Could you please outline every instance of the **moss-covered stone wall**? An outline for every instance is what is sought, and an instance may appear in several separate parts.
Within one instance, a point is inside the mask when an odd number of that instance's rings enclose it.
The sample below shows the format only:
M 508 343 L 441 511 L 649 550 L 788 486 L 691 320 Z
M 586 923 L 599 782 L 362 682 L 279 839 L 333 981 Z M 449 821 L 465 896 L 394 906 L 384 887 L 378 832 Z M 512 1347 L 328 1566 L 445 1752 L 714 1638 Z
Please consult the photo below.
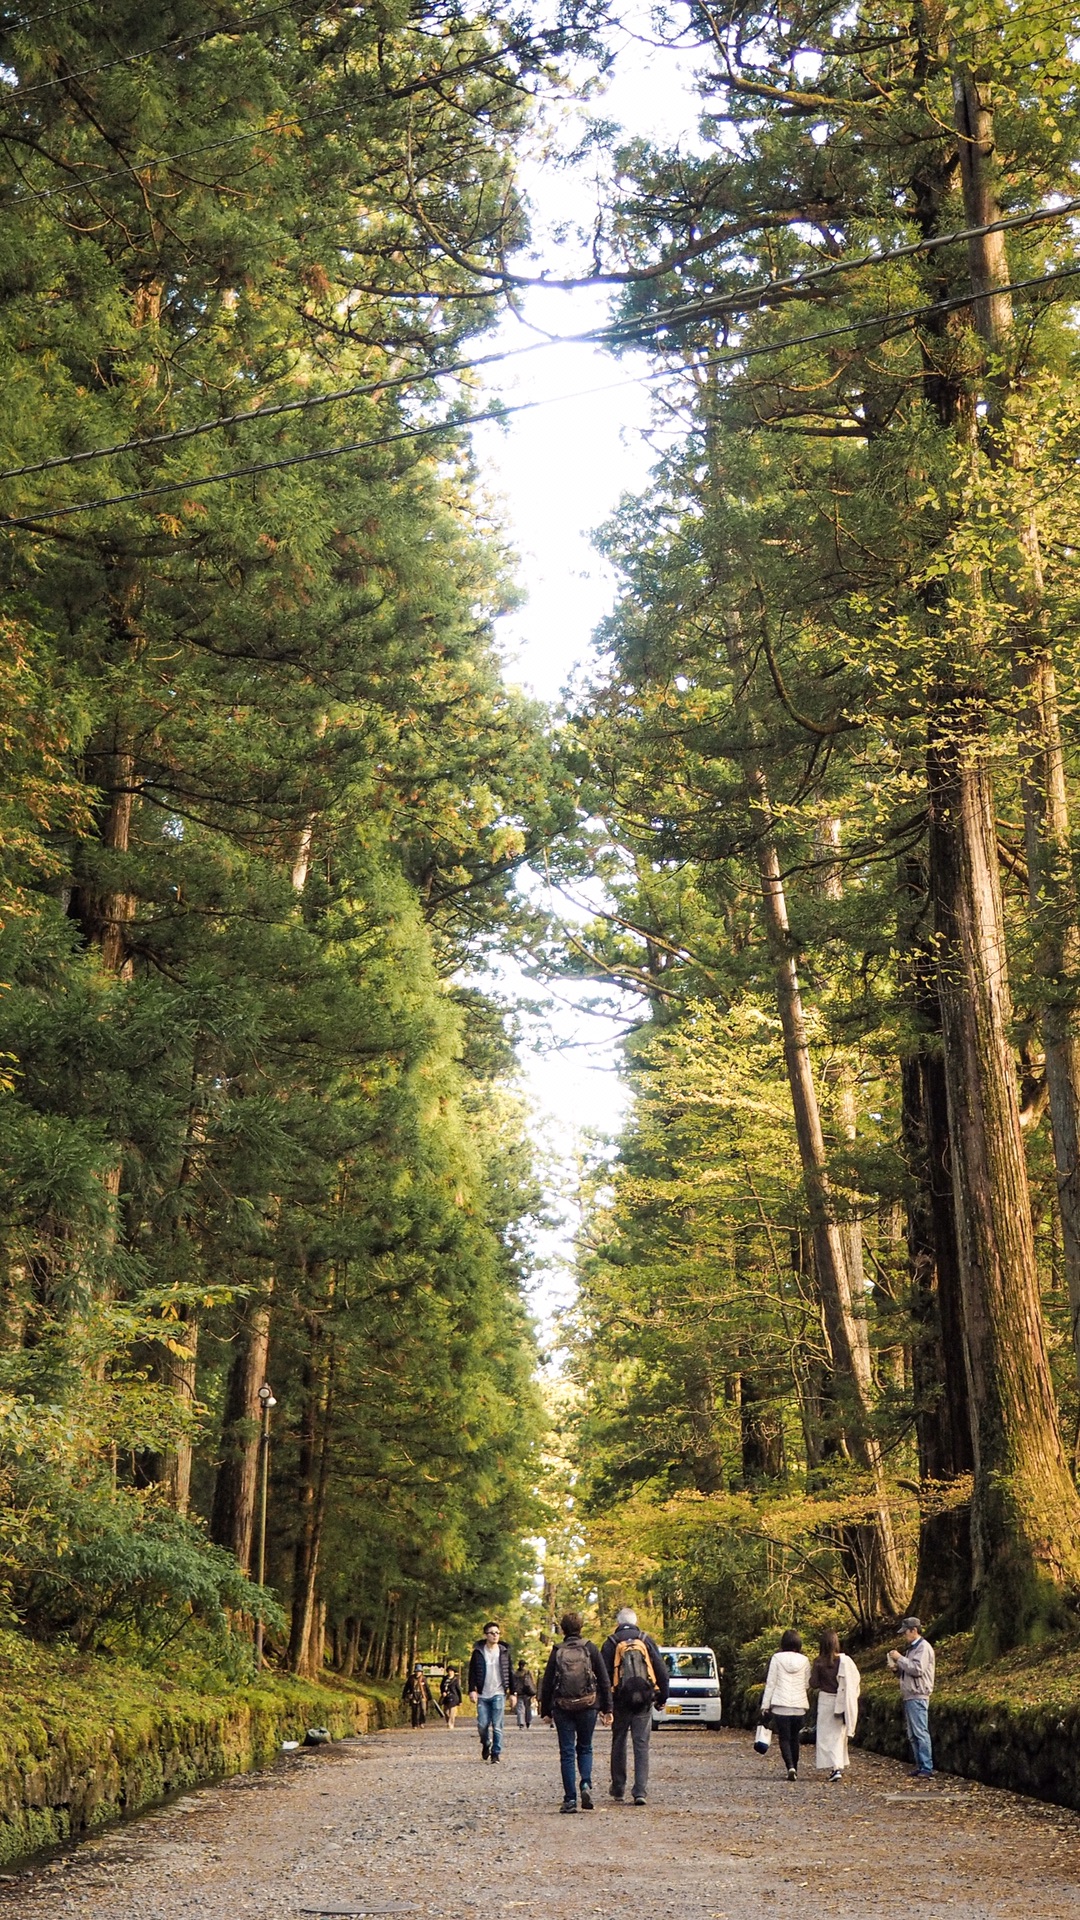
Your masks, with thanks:
M 286 1739 L 302 1740 L 307 1726 L 323 1725 L 337 1738 L 400 1722 L 401 1704 L 390 1689 L 320 1686 L 273 1678 L 258 1685 L 207 1695 L 110 1663 L 106 1667 L 44 1681 L 28 1676 L 22 1688 L 7 1682 L 0 1693 L 0 1865 L 6 1865 L 44 1847 L 69 1841 L 146 1807 L 174 1791 L 271 1763 Z

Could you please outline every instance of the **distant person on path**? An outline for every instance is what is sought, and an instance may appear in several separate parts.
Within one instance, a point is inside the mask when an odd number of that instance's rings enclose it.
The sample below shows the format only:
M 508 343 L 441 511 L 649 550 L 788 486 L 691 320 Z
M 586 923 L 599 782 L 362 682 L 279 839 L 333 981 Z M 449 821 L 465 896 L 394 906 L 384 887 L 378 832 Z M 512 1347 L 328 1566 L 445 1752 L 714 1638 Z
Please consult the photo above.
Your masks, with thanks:
M 810 1662 L 803 1653 L 801 1637 L 793 1628 L 782 1634 L 779 1651 L 771 1657 L 761 1704 L 762 1715 L 769 1715 L 768 1722 L 775 1732 L 789 1782 L 797 1781 L 800 1731 L 809 1708 L 808 1686 L 810 1675 Z
M 560 1813 L 578 1812 L 577 1775 L 580 1775 L 581 1810 L 593 1811 L 592 1774 L 593 1765 L 592 1742 L 598 1714 L 605 1726 L 611 1724 L 612 1696 L 607 1671 L 596 1645 L 582 1638 L 582 1617 L 576 1612 L 566 1612 L 559 1623 L 565 1640 L 551 1651 L 541 1685 L 541 1715 L 545 1720 L 553 1719 L 558 1736 L 564 1797 Z
M 933 1756 L 928 1717 L 929 1701 L 934 1688 L 936 1664 L 934 1650 L 923 1636 L 921 1622 L 913 1615 L 901 1621 L 901 1631 L 906 1651 L 890 1650 L 886 1656 L 889 1667 L 899 1678 L 901 1700 L 907 1736 L 915 1763 L 913 1771 L 916 1778 L 933 1778 Z
M 631 1738 L 634 1762 L 633 1803 L 638 1806 L 646 1805 L 649 1773 L 649 1745 L 654 1704 L 663 1704 L 669 1695 L 670 1673 L 654 1639 L 639 1630 L 635 1609 L 625 1606 L 616 1614 L 616 1630 L 605 1642 L 600 1654 L 612 1685 L 613 1715 L 610 1798 L 623 1802 L 627 1781 L 627 1739 Z
M 440 1691 L 440 1703 L 443 1709 L 448 1730 L 454 1730 L 457 1712 L 462 1702 L 462 1692 L 457 1666 L 450 1665 L 447 1669 L 442 1681 Z
M 501 1643 L 501 1630 L 497 1622 L 487 1622 L 483 1638 L 474 1645 L 470 1660 L 468 1679 L 469 1696 L 476 1706 L 482 1759 L 497 1764 L 501 1758 L 505 1708 L 507 1703 L 513 1708 L 515 1701 L 512 1681 L 513 1667 L 509 1648 Z
M 536 1693 L 535 1679 L 530 1669 L 522 1663 L 513 1676 L 513 1685 L 516 1698 L 517 1727 L 527 1730 L 531 1730 L 533 1703 Z
M 405 1683 L 401 1698 L 411 1706 L 411 1722 L 413 1730 L 425 1727 L 430 1694 L 426 1679 L 419 1662 Z
M 833 1629 L 820 1635 L 818 1655 L 811 1667 L 809 1685 L 818 1690 L 816 1729 L 816 1768 L 829 1773 L 830 1783 L 840 1783 L 848 1763 L 848 1740 L 856 1729 L 861 1678 L 855 1663 L 840 1650 L 839 1636 Z

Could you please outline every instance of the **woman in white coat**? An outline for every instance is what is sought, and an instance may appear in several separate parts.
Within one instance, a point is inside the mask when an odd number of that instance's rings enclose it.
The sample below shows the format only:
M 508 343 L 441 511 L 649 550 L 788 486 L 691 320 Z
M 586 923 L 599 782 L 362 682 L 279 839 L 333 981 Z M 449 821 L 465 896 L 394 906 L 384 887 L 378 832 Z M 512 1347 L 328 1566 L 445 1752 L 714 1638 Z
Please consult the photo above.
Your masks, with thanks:
M 856 1729 L 861 1680 L 858 1668 L 850 1657 L 840 1651 L 839 1636 L 831 1629 L 820 1636 L 818 1656 L 811 1669 L 810 1685 L 818 1689 L 816 1728 L 816 1768 L 828 1772 L 831 1783 L 841 1782 L 848 1763 L 848 1740 Z
M 799 1738 L 805 1716 L 809 1709 L 808 1687 L 811 1663 L 803 1653 L 801 1636 L 790 1628 L 782 1636 L 779 1651 L 771 1657 L 761 1704 L 762 1713 L 775 1731 L 782 1758 L 786 1764 L 788 1780 L 794 1782 L 798 1778 Z

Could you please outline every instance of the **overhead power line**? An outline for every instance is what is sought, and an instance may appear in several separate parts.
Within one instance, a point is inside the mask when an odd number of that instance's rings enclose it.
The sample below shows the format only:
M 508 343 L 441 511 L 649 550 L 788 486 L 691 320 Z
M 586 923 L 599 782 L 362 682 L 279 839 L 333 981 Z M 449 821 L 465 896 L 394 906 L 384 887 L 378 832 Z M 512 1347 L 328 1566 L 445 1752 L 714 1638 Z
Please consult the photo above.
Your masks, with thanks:
M 288 0 L 288 3 L 266 9 L 244 21 L 232 24 L 222 23 L 194 34 L 176 35 L 165 41 L 98 65 L 57 76 L 50 80 L 16 86 L 0 97 L 6 102 L 19 101 L 131 64 L 160 53 L 168 53 L 200 44 L 207 40 L 250 31 L 265 20 L 293 11 L 297 0 Z
M 287 131 L 300 124 L 294 114 L 273 123 L 268 123 L 221 140 L 206 143 L 167 155 L 141 159 L 132 155 L 125 166 L 104 170 L 92 176 L 81 174 L 60 186 L 46 189 L 29 188 L 23 193 L 13 194 L 7 204 L 18 206 L 30 201 L 41 202 L 82 192 L 93 193 L 96 188 L 118 178 L 130 181 L 133 175 L 157 170 L 180 161 L 219 151 L 254 140 L 263 135 L 270 135 Z M 336 114 L 340 120 L 339 110 L 328 108 L 312 114 L 308 122 Z M 8 140 L 10 136 L 0 131 L 0 139 Z
M 586 344 L 617 345 L 627 342 L 626 323 L 614 322 L 610 326 L 541 340 L 435 366 L 204 419 L 181 427 L 0 470 L 0 482 L 201 437 L 207 434 L 357 398 L 368 397 L 499 364 L 557 346 Z M 940 248 L 993 232 L 1046 221 L 1080 209 L 1080 196 L 1058 207 L 1039 210 L 906 245 L 886 253 L 869 254 L 804 275 L 762 283 L 738 295 L 705 296 L 701 301 L 667 309 L 634 322 L 633 340 L 724 311 L 744 314 L 765 305 L 765 296 L 795 294 L 804 285 L 818 285 L 829 276 L 906 257 L 923 248 Z M 971 303 L 975 294 L 965 293 L 949 300 L 891 315 L 872 316 L 853 324 L 859 328 L 932 315 Z M 735 349 L 730 357 L 735 361 L 788 345 L 805 344 L 849 332 L 851 325 L 764 347 Z M 991 291 L 1020 291 L 1070 275 L 1078 269 L 1066 268 Z
M 801 292 L 832 280 L 837 276 L 935 251 L 998 232 L 1004 232 L 1061 219 L 1080 210 L 1080 195 L 1054 206 L 1003 217 L 992 222 L 931 236 L 884 251 L 870 252 L 817 269 L 742 289 L 737 294 L 708 296 L 665 311 L 664 324 L 677 325 L 684 318 L 715 318 L 727 311 L 745 313 L 765 299 L 781 295 L 797 298 Z M 656 315 L 612 323 L 612 333 L 632 334 L 642 325 L 654 331 L 661 317 Z
M 369 438 L 246 465 L 56 507 L 45 507 L 19 516 L 0 516 L 0 526 L 10 529 L 36 528 L 42 523 L 115 506 L 133 504 L 273 471 L 279 471 L 407 442 L 458 432 L 464 427 L 505 418 L 600 391 L 611 391 L 611 386 L 504 405 L 497 403 L 477 412 L 445 421 L 416 425 Z M 895 329 L 912 321 L 973 304 L 985 294 L 972 291 L 945 300 L 891 314 L 879 314 L 793 338 L 739 348 L 707 358 L 710 365 L 740 364 L 748 359 L 785 352 L 796 346 L 816 344 L 877 326 Z M 1080 275 L 1080 263 L 989 290 L 1001 293 L 1018 293 Z M 656 369 L 648 378 L 662 377 L 666 369 Z M 596 335 L 581 335 L 578 340 L 596 339 Z M 613 385 L 638 384 L 636 379 Z

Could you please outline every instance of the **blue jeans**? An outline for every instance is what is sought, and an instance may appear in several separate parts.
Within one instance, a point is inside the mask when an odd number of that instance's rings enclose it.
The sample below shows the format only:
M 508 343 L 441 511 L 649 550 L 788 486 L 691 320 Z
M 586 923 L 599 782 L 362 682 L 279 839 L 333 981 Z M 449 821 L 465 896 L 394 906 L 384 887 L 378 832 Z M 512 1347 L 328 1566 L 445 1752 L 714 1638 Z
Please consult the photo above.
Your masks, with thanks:
M 553 1708 L 553 1717 L 559 1743 L 561 1773 L 565 1799 L 577 1802 L 577 1781 L 575 1775 L 575 1755 L 582 1786 L 591 1788 L 593 1755 L 592 1742 L 598 1714 L 596 1707 L 569 1714 Z
M 487 1698 L 481 1696 L 477 1701 L 477 1725 L 480 1738 L 485 1754 L 490 1750 L 492 1757 L 497 1760 L 501 1754 L 504 1719 L 505 1695 L 501 1693 Z
M 902 1702 L 907 1737 L 917 1769 L 921 1772 L 930 1773 L 933 1769 L 933 1754 L 928 1722 L 928 1699 L 924 1697 L 913 1697 Z

